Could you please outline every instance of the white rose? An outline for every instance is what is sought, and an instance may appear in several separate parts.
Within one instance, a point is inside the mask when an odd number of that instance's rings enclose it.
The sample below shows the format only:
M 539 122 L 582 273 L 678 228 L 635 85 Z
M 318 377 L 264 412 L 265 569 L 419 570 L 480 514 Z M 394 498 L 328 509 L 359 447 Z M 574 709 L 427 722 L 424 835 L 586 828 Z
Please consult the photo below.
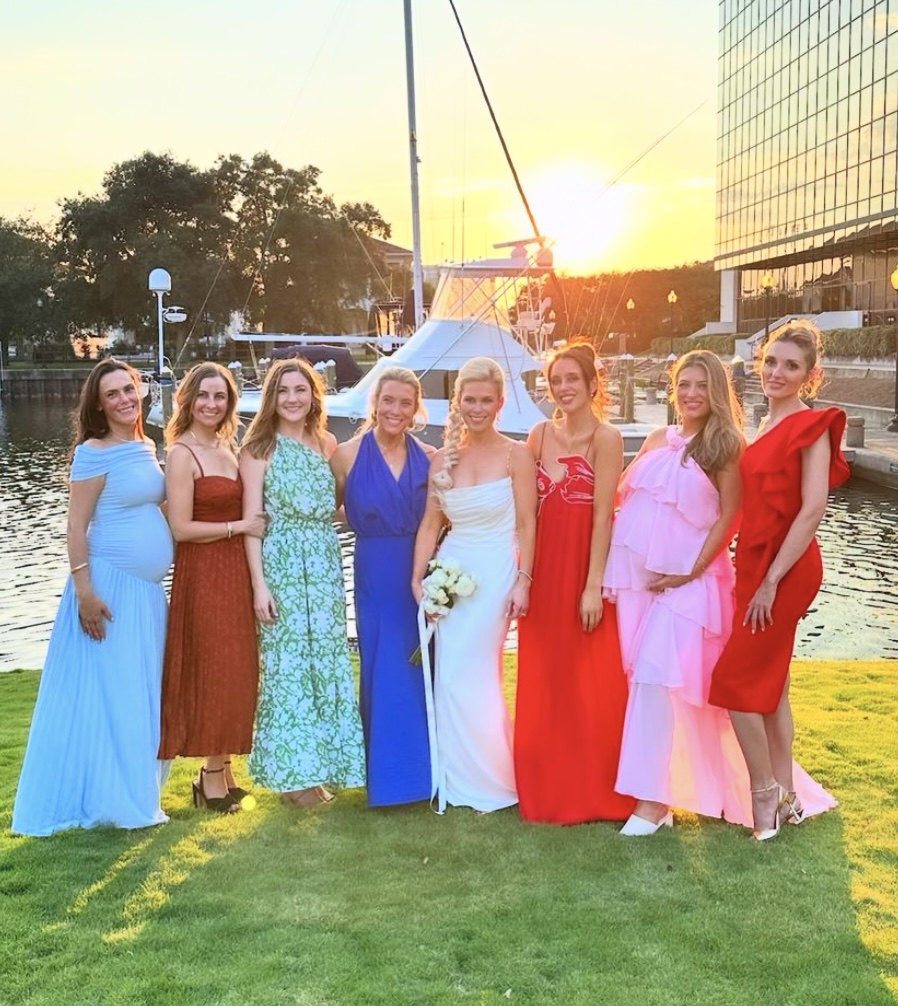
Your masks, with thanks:
M 455 585 L 455 593 L 460 597 L 467 597 L 473 594 L 477 585 L 475 580 L 469 574 L 461 574 L 458 579 Z
M 447 574 L 440 568 L 436 568 L 426 579 L 427 585 L 434 588 L 438 588 L 444 586 L 447 581 Z
M 461 572 L 461 566 L 453 559 L 444 559 L 440 564 L 443 570 L 448 574 L 458 576 Z

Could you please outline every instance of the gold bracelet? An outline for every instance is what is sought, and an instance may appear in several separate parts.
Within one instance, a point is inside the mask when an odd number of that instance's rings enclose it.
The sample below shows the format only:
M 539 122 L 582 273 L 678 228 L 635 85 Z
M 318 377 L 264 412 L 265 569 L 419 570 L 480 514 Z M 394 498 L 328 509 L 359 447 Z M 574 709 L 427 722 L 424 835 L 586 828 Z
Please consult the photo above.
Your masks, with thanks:
M 527 578 L 527 580 L 531 583 L 533 582 L 533 578 L 531 574 L 520 568 L 517 572 L 518 576 L 522 575 Z
M 70 573 L 74 574 L 79 571 L 88 567 L 90 562 L 86 561 L 75 566 L 70 568 Z
M 232 537 L 233 529 L 232 522 L 228 521 L 226 527 L 227 525 L 227 538 L 230 540 Z

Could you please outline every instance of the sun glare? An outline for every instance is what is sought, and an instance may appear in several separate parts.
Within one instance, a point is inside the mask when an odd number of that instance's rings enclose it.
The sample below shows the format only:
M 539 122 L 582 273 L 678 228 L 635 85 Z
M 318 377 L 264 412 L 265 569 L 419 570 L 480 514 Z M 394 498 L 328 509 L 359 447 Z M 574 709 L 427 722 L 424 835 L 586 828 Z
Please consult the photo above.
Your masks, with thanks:
M 530 202 L 538 224 L 543 233 L 554 241 L 556 268 L 567 273 L 585 274 L 614 267 L 615 244 L 622 234 L 627 217 L 627 190 L 615 187 L 603 192 L 606 182 L 598 170 L 584 164 L 550 165 L 528 185 Z

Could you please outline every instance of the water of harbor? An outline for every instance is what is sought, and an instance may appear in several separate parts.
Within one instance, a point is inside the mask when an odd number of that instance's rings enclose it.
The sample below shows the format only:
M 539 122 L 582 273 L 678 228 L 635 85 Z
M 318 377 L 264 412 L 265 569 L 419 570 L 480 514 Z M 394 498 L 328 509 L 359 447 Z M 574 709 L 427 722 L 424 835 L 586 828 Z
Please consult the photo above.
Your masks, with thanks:
M 71 403 L 30 399 L 0 403 L 0 629 L 0 671 L 41 667 L 58 601 L 67 573 L 65 532 Z M 796 655 L 800 657 L 839 658 L 898 657 L 898 493 L 856 481 L 835 491 L 819 534 L 826 568 L 824 587 L 799 628 Z M 348 603 L 349 638 L 355 638 L 351 575 L 352 535 L 341 534 Z

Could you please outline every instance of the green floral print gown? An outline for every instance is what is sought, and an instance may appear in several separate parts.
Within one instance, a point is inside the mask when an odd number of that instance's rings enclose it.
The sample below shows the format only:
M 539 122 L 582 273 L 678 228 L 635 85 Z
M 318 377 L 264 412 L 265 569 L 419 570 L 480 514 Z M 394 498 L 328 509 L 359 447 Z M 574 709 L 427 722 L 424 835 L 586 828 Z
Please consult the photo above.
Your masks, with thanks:
M 345 602 L 339 542 L 332 521 L 335 498 L 334 479 L 326 458 L 289 437 L 278 436 L 273 457 L 264 480 L 264 506 L 271 519 L 262 550 L 264 576 L 277 606 L 277 621 L 261 629 L 262 676 L 250 770 L 257 783 L 279 793 L 327 783 L 348 788 L 365 785 L 363 734 L 351 669 L 346 633 Z

